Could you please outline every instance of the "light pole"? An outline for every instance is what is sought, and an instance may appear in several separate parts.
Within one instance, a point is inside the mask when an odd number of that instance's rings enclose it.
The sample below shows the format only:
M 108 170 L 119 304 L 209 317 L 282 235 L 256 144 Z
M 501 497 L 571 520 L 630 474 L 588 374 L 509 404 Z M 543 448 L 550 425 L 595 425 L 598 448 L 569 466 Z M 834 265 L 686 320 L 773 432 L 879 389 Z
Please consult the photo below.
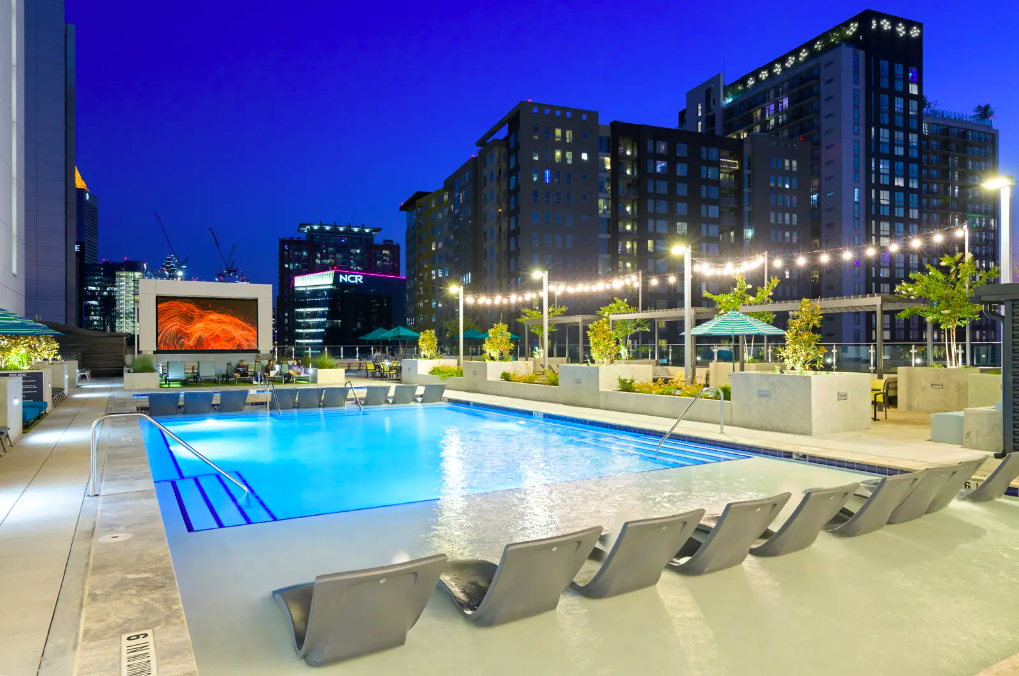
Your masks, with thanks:
M 971 329 L 968 323 L 964 326 L 965 334 L 965 365 L 972 366 L 971 355 Z M 957 236 L 962 236 L 964 239 L 964 262 L 968 262 L 970 257 L 969 250 L 969 227 L 967 222 L 957 233 Z M 969 289 L 969 275 L 965 282 L 967 296 Z
M 694 339 L 692 332 L 694 321 L 694 312 L 692 304 L 692 249 L 688 246 L 674 246 L 669 250 L 674 256 L 683 255 L 683 285 L 684 293 L 684 376 L 686 383 L 693 383 L 695 378 Z
M 450 288 L 450 292 L 458 294 L 459 338 L 459 348 L 458 365 L 463 369 L 463 337 L 464 329 L 463 325 L 464 321 L 464 292 L 463 287 L 454 285 Z
M 542 280 L 542 311 L 543 319 L 542 348 L 543 370 L 547 372 L 548 364 L 548 270 L 543 270 L 539 271 L 537 270 L 532 273 L 532 278 Z
M 1004 284 L 1013 282 L 1012 258 L 1011 249 L 1012 245 L 1011 240 L 1010 208 L 1011 204 L 1011 189 L 1015 182 L 1011 176 L 1002 176 L 987 181 L 980 186 L 987 190 L 1000 190 L 999 246 L 1000 250 L 1000 283 Z

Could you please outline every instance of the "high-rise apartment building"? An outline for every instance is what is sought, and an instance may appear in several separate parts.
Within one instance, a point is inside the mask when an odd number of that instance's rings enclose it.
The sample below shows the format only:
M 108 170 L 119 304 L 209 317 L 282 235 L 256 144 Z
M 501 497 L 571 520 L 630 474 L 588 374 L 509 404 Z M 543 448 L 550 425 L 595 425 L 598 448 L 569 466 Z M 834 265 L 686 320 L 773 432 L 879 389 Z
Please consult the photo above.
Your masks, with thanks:
M 76 198 L 75 202 L 76 240 L 74 249 L 76 262 L 74 271 L 78 278 L 75 296 L 80 302 L 78 326 L 86 327 L 85 318 L 85 304 L 86 266 L 98 264 L 98 219 L 99 213 L 98 198 L 90 191 L 76 167 L 74 172 Z
M 108 332 L 134 333 L 137 325 L 136 307 L 135 303 L 138 296 L 140 280 L 146 276 L 147 267 L 144 262 L 126 261 L 104 261 L 85 265 L 85 282 L 83 293 L 82 327 L 93 331 Z
M 0 307 L 21 315 L 25 313 L 25 117 L 25 9 L 23 1 L 12 2 L 9 10 L 0 12 L 0 34 L 11 37 L 10 48 L 5 44 L 0 71 L 0 129 L 11 130 L 9 143 L 0 144 L 0 204 L 3 208 L 0 212 Z
M 24 0 L 25 174 L 25 315 L 72 325 L 79 323 L 80 311 L 76 252 L 75 121 L 75 28 L 64 21 L 64 0 Z

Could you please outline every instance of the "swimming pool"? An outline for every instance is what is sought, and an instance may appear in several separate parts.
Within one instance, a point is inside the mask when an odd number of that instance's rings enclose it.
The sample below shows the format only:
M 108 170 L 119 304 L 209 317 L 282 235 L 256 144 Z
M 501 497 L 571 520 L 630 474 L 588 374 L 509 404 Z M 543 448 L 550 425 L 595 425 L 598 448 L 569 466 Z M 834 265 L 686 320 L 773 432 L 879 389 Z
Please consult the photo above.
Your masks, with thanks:
M 251 496 L 244 501 L 238 488 L 152 426 L 143 424 L 143 433 L 154 480 L 165 504 L 176 504 L 189 532 L 430 500 L 454 496 L 725 461 L 747 457 L 739 453 L 698 443 L 671 440 L 655 455 L 656 436 L 448 404 L 379 407 L 362 412 L 337 410 L 286 411 L 281 415 L 238 415 L 162 418 L 161 423 L 251 489 Z

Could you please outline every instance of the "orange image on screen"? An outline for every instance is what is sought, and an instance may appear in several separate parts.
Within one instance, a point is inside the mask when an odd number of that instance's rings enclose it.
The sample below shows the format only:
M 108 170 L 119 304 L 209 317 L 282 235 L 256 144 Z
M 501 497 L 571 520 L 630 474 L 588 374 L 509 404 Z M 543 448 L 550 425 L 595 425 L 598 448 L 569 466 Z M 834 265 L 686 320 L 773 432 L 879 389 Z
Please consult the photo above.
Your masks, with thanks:
M 254 319 L 213 300 L 175 299 L 171 300 L 160 300 L 157 305 L 157 351 L 257 350 L 257 327 Z

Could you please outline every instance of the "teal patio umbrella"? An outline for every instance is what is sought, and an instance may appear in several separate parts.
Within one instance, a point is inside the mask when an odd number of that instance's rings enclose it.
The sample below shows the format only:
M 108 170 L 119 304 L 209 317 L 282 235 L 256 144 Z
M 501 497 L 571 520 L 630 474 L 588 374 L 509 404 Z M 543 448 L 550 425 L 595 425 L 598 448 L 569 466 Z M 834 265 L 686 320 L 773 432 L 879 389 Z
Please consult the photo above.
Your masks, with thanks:
M 463 332 L 463 338 L 466 339 L 478 340 L 482 340 L 488 337 L 487 333 L 483 333 L 475 329 L 470 329 Z
M 360 337 L 360 340 L 364 340 L 368 341 L 375 340 L 380 340 L 384 334 L 388 333 L 388 330 L 383 328 L 377 328 L 372 331 Z
M 63 334 L 42 324 L 19 316 L 5 309 L 0 309 L 0 334 L 9 335 L 42 336 L 41 335 L 55 336 Z
M 732 311 L 718 316 L 701 325 L 694 327 L 690 333 L 695 336 L 703 335 L 710 336 L 730 336 L 735 344 L 735 336 L 759 335 L 766 336 L 785 336 L 785 331 L 737 311 Z M 743 350 L 739 350 L 741 371 L 743 368 Z
M 403 341 L 418 338 L 420 334 L 402 326 L 398 326 L 379 336 L 379 340 L 398 341 L 400 346 L 400 353 L 402 356 L 403 345 Z

